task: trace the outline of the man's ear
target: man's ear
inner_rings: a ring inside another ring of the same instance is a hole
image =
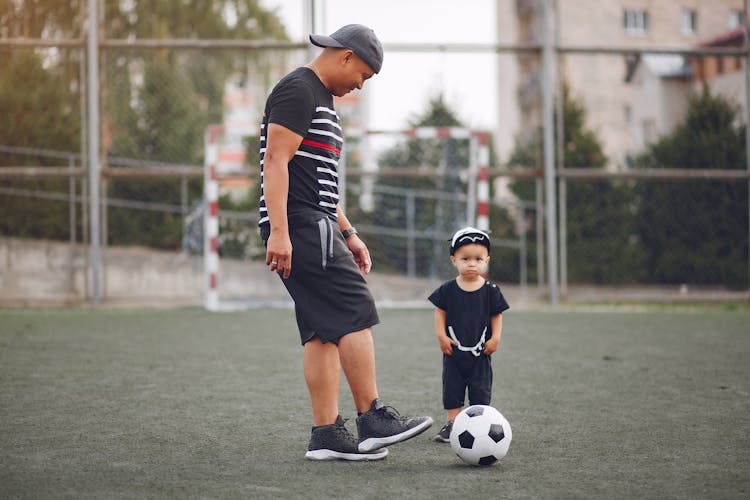
[[[341,59],[341,60],[344,65],[349,63],[353,60],[354,56],[354,52],[350,49],[346,49],[343,51],[343,55]]]

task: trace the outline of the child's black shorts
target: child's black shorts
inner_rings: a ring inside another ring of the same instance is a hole
[[[469,352],[462,352],[455,349],[451,356],[443,354],[443,399],[444,409],[452,409],[464,407],[467,390],[470,405],[481,404],[490,405],[493,374],[491,363],[491,357],[483,354],[478,357]]]
[[[317,336],[324,342],[337,342],[343,335],[371,327],[380,322],[372,295],[363,276],[336,223],[324,215],[314,217],[295,218],[294,222],[290,219],[290,237],[292,245],[292,268],[289,279],[281,279],[294,302],[296,317],[302,344]],[[265,242],[269,236],[267,228],[261,228],[261,236]]]

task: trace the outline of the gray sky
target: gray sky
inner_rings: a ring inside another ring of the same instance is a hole
[[[450,106],[457,111],[460,118],[472,128],[494,130],[497,123],[496,56],[490,54],[448,53],[412,53],[386,52],[382,71],[367,83],[370,109],[369,127],[375,129],[404,129],[409,119],[425,110],[429,97],[443,92]],[[357,23],[371,26],[384,44],[401,42],[424,43],[496,43],[496,0],[384,0],[317,0],[319,13],[317,21],[318,32],[328,34],[344,24]],[[266,7],[277,10],[293,40],[306,40],[308,34],[303,24],[304,0],[261,0]]]

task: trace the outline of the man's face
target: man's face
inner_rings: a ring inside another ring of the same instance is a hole
[[[361,89],[365,81],[372,77],[374,73],[372,69],[361,59],[351,51],[347,50],[342,60],[341,70],[338,74],[335,82],[333,82],[331,91],[333,95],[341,97],[356,89]]]

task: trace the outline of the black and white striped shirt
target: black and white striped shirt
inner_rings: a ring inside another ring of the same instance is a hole
[[[289,163],[289,189],[287,207],[287,214],[290,224],[298,217],[309,215],[311,211],[321,212],[334,219],[338,218],[336,208],[339,200],[338,185],[338,165],[343,145],[343,135],[338,116],[333,108],[333,97],[312,70],[303,66],[288,74],[276,85],[267,99],[261,128],[260,147],[261,189],[259,226],[269,225],[263,186],[264,164],[268,124],[273,123],[283,126],[303,137],[302,143]]]

